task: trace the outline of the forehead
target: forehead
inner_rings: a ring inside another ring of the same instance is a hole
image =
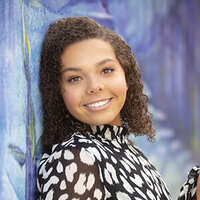
[[[89,40],[84,40],[82,41],[71,45],[66,48],[61,56],[62,65],[66,66],[64,67],[71,66],[76,66],[88,64],[92,64],[100,61],[106,58],[109,58],[117,61],[115,53],[111,45],[107,42],[103,40],[99,39],[87,39]]]

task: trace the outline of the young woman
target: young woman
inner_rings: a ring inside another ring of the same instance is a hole
[[[136,135],[146,135],[150,141],[154,140],[155,132],[152,126],[151,115],[148,111],[147,103],[148,97],[142,93],[143,85],[140,76],[140,71],[135,58],[130,48],[118,35],[98,24],[94,20],[84,17],[75,17],[58,20],[51,24],[45,36],[41,54],[40,75],[40,84],[44,107],[44,129],[42,137],[44,145],[51,151],[44,153],[38,171],[38,179],[37,183],[38,193],[38,199],[57,200],[90,200],[113,199],[123,200],[140,199],[172,199],[161,177],[154,167],[137,147],[130,143],[127,139],[127,135],[132,132]]]

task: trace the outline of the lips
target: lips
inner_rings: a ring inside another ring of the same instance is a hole
[[[93,102],[85,105],[88,109],[97,110],[107,108],[105,107],[109,106],[110,102],[112,98],[107,98],[109,99],[104,99],[99,101]]]

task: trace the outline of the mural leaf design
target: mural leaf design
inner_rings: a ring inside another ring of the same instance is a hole
[[[26,25],[24,11],[24,4],[22,0],[22,23],[23,49],[23,59],[24,69],[26,81],[27,88],[26,115],[26,167],[26,186],[25,184],[26,190],[25,199],[28,200],[34,199],[35,189],[36,176],[36,172],[35,155],[34,157],[35,149],[35,136],[34,117],[34,113],[32,100],[31,93],[31,79],[30,72],[31,74],[30,65],[30,61],[31,53],[28,35]]]
[[[21,167],[25,164],[26,159],[26,155],[25,154],[19,147],[12,144],[9,144],[8,147],[9,151],[13,157],[18,163]]]
[[[40,137],[36,145],[35,150],[35,152],[34,156],[35,154],[35,159],[36,161],[39,160],[39,162],[42,156],[43,148],[42,141],[41,137]]]

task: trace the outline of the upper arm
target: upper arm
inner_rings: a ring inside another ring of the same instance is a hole
[[[71,199],[75,198],[80,200],[83,199],[102,199],[103,193],[101,186],[101,182],[98,167],[95,162],[95,158],[90,154],[82,148],[80,149],[63,150],[63,151],[59,158],[53,158],[50,163],[48,163],[43,171],[41,182],[41,190],[40,195],[42,199],[51,199],[56,200],[67,199]]]

